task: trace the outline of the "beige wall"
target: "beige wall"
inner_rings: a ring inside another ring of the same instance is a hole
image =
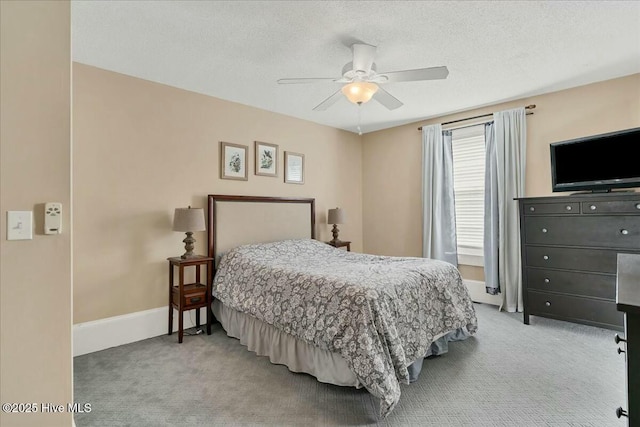
[[[73,63],[74,102],[73,121],[74,143],[74,324],[163,306],[167,306],[167,258],[184,253],[183,234],[171,231],[173,211],[175,207],[206,207],[206,194],[229,194],[316,197],[318,239],[330,240],[330,228],[326,223],[327,209],[338,206],[347,209],[348,223],[340,226],[342,239],[353,241],[352,250],[362,250],[362,161],[361,138],[355,134],[297,119],[80,64]],[[250,149],[249,181],[220,180],[219,175],[219,141],[248,145]],[[253,145],[254,139],[279,145],[279,178],[254,176]],[[305,153],[305,185],[284,184],[282,172],[284,150]],[[205,253],[206,233],[194,233],[197,253]]]
[[[173,208],[185,205],[204,207],[207,193],[317,197],[319,239],[330,239],[325,210],[338,205],[348,210],[349,223],[340,227],[342,238],[352,240],[354,249],[377,254],[412,256],[421,255],[421,141],[416,123],[368,134],[363,137],[269,112],[79,64],[74,64],[74,190],[75,206],[74,275],[74,324],[166,305],[166,257],[182,253],[181,235],[170,231]],[[640,125],[640,74],[446,116],[424,122],[435,123],[536,103],[535,115],[528,117],[527,180],[526,195],[551,195],[548,146],[550,142]],[[282,174],[282,150],[298,151],[306,154],[306,185],[284,184],[281,179],[254,176],[251,157],[249,182],[219,180],[219,140],[249,145],[252,155],[254,139],[280,144],[279,168]],[[482,267],[460,266],[464,278],[484,281]],[[206,233],[196,233],[197,251],[204,253]]]
[[[65,414],[0,414],[0,426],[71,426],[71,415],[66,412],[66,404],[72,401],[71,308],[70,159],[70,5],[68,1],[15,2],[1,1],[0,6],[1,24],[0,44],[0,169],[1,203],[0,246],[1,250],[0,287],[0,402],[46,402],[65,405]],[[33,240],[6,241],[6,214],[7,210],[33,210],[36,226]],[[63,206],[63,235],[43,235],[43,203],[49,201],[61,202]]]
[[[367,134],[363,138],[363,217],[364,251],[370,253],[403,256],[420,256],[422,235],[421,208],[421,134],[416,128],[422,124],[433,124],[532,104],[536,104],[535,114],[527,118],[526,196],[543,196],[552,194],[551,187],[549,143],[584,136],[640,126],[640,73],[626,77],[482,108]],[[484,281],[483,268],[461,265],[461,272],[465,278]]]

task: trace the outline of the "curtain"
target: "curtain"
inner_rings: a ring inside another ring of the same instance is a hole
[[[485,273],[490,272],[487,287],[490,293],[500,291],[502,295],[501,309],[511,312],[522,311],[523,305],[520,249],[520,237],[518,207],[515,198],[524,197],[526,149],[526,116],[524,108],[510,110],[494,113],[494,124],[487,129],[490,139],[487,139],[487,157],[491,161],[487,163],[488,177],[485,187],[485,200],[490,202],[484,206],[486,210],[485,227]],[[495,229],[497,216],[497,234]],[[497,258],[497,271],[495,261]]]
[[[492,295],[497,295],[500,291],[500,286],[498,276],[499,245],[498,200],[497,163],[497,159],[496,144],[494,130],[494,122],[485,124],[485,181],[484,208],[485,212],[484,219],[484,269],[486,292]]]
[[[452,132],[448,131],[443,132],[440,124],[428,126],[423,126],[422,132],[423,160],[422,168],[423,174],[423,190],[422,194],[423,210],[423,257],[445,261],[457,266],[457,253],[453,175]]]

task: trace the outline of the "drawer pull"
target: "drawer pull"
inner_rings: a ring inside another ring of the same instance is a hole
[[[640,210],[640,203],[638,203],[635,205],[636,209]]]
[[[590,205],[590,210],[596,210],[596,206],[594,205]]]
[[[531,212],[534,212],[535,211],[535,207],[532,206],[529,208]],[[640,209],[640,203],[637,205],[638,209]]]
[[[544,255],[543,258],[545,260],[549,260],[549,256],[548,255]]]
[[[550,307],[551,305],[552,304],[548,301],[546,301],[545,304],[545,306]]]
[[[542,228],[542,233],[546,233],[549,231],[545,228]]]
[[[201,301],[201,297],[194,297],[190,298],[190,303],[196,303]]]
[[[616,409],[616,414],[617,418],[621,418],[622,416],[627,417],[628,415],[626,411],[621,408],[623,407],[620,407]]]
[[[572,210],[572,206],[567,205],[566,208],[567,211],[571,211]]]
[[[619,347],[617,350],[618,355],[619,354],[625,353],[625,351],[620,349]]]
[[[615,343],[617,344],[621,342],[626,342],[626,339],[621,338],[617,333],[614,338]]]
[[[545,278],[544,281],[544,283],[548,283],[546,284],[550,283],[550,279],[549,278]]]
[[[620,230],[621,234],[624,235],[628,235],[629,233],[629,231],[625,229]]]

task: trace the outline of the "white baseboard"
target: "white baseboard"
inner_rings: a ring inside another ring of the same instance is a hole
[[[168,306],[159,308],[112,317],[84,323],[74,324],[73,329],[73,357],[78,356],[133,342],[142,340],[166,334],[168,325]],[[195,327],[195,309],[183,313],[184,329]],[[177,311],[173,309],[173,329],[175,333],[178,328]],[[206,308],[201,308],[200,317],[201,325],[206,324]]]
[[[477,302],[493,305],[500,306],[502,302],[502,295],[495,295],[487,294],[486,291],[485,283],[480,281],[463,279],[463,281],[467,287],[469,291],[472,301]]]

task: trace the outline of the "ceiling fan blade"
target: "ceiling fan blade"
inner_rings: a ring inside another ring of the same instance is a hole
[[[387,92],[387,91],[380,87],[378,89],[374,95],[373,94],[373,98],[380,103],[388,109],[391,110],[397,109],[403,105],[403,103],[393,96]]]
[[[343,96],[341,90],[338,90],[333,94],[329,97],[312,109],[315,111],[323,111],[325,110],[334,104]]]
[[[376,50],[375,46],[364,44],[352,44],[353,56],[353,70],[357,71],[360,70],[369,73],[371,69],[373,63]]]
[[[429,80],[444,79],[448,76],[449,72],[446,66],[441,66],[439,67],[434,67],[411,70],[406,70],[393,72],[381,73],[382,75],[386,75],[388,78],[388,82],[420,81],[425,80]]]
[[[337,80],[334,78],[286,78],[277,80],[278,85],[279,84],[298,84],[313,83],[331,81]]]

